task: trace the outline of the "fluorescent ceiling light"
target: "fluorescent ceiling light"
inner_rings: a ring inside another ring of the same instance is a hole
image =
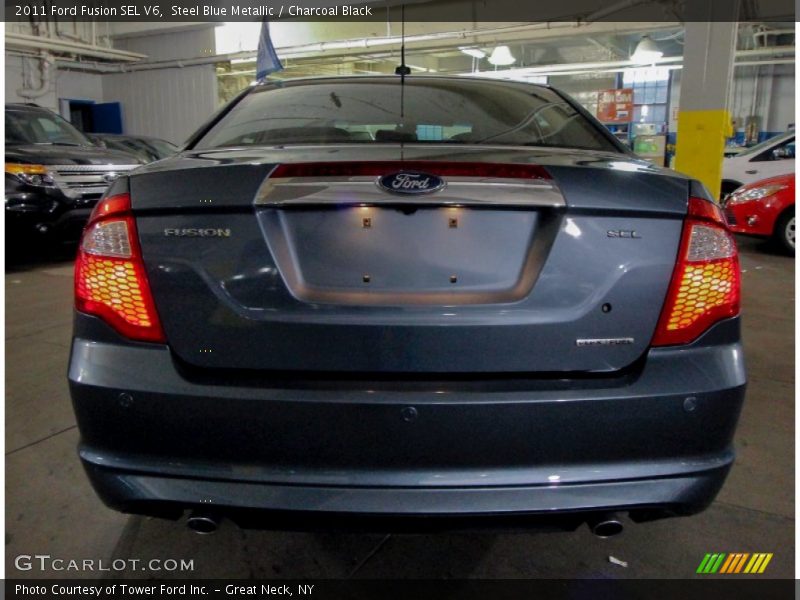
[[[631,56],[631,61],[636,64],[652,64],[663,56],[663,53],[649,36],[645,35],[640,40],[634,52]]]
[[[505,66],[510,65],[516,62],[516,60],[511,53],[508,46],[496,46],[488,60],[492,64],[498,66]]]
[[[459,47],[460,51],[474,58],[481,59],[486,58],[486,53],[483,51],[477,48],[463,47]]]

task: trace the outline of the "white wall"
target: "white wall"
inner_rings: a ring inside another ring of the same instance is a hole
[[[786,131],[788,125],[795,122],[795,70],[794,65],[759,66],[758,84],[756,84],[756,67],[740,67],[735,69],[730,91],[729,110],[734,118],[738,119],[740,132],[744,128],[745,118],[754,114],[762,118],[760,130],[774,132]],[[681,71],[676,69],[673,73],[672,87],[670,99],[671,109],[679,106],[681,79]],[[673,132],[677,129],[675,121],[670,120],[669,130]],[[757,87],[755,110],[753,110],[753,94]]]
[[[5,77],[5,102],[32,102],[58,112],[58,99],[63,98],[102,101],[102,90],[101,75],[82,72],[70,72],[53,68],[51,72],[52,78],[45,94],[36,98],[28,99],[17,94],[17,90],[23,86],[23,67],[32,74],[32,86],[37,87],[40,81],[39,60],[32,58],[23,59],[21,56],[5,53],[6,70]],[[90,22],[84,21],[59,20],[56,24],[51,23],[60,35],[68,36],[70,40],[79,38],[89,40],[93,28]],[[29,21],[4,23],[6,34],[16,33],[27,35],[37,34]],[[98,38],[108,31],[108,24],[98,23],[94,28]],[[43,24],[39,23],[37,29]]]
[[[777,67],[773,79],[772,97],[767,114],[767,121],[770,126],[770,131],[779,131],[787,129],[787,125],[796,123],[795,71],[793,65]]]
[[[20,102],[34,102],[40,105],[57,111],[57,96],[56,87],[52,82],[48,89],[47,93],[35,99],[27,99],[18,95],[17,90],[23,86],[23,58],[12,56],[6,54],[5,73],[5,103]],[[38,86],[38,72],[34,84]],[[35,64],[30,60],[28,63],[31,67]]]
[[[82,100],[92,100],[98,102],[104,102],[104,97],[102,79],[101,75],[88,73],[62,70],[58,70],[56,77],[56,94],[59,99]]]
[[[125,133],[155,136],[179,144],[198,128],[218,107],[217,81],[213,64],[204,66],[182,67],[103,75],[102,80],[104,101],[121,101],[124,129]],[[150,61],[161,61],[212,55],[214,51],[214,39],[213,26],[197,30],[128,37],[116,41],[115,46],[121,49],[147,54]]]
[[[58,98],[103,101],[102,75],[58,70],[54,71],[47,93],[37,98],[28,99],[18,95],[17,90],[22,87],[23,79],[23,74],[22,58],[6,55],[5,90],[5,102],[32,102],[58,112]],[[28,65],[34,70],[34,85],[39,85],[39,71],[35,61],[29,61]]]
[[[212,56],[215,52],[215,46],[214,23],[209,23],[204,28],[164,33],[160,32],[141,34],[137,36],[128,36],[114,39],[114,47],[121,50],[144,54],[148,56],[148,61],[158,61],[182,58],[193,58],[203,56]]]
[[[759,66],[757,75],[755,66],[737,68],[732,84],[730,112],[739,119],[742,127],[747,116],[756,115],[761,117],[761,131],[785,131],[789,123],[794,123],[794,102],[795,98],[794,87],[795,72],[794,65]],[[756,93],[754,105],[754,92]]]
[[[154,136],[179,144],[186,140],[217,108],[216,78],[213,65],[162,70],[154,70],[102,76],[105,100],[122,102],[122,114],[125,133]]]

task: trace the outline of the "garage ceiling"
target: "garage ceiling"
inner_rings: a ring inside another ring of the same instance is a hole
[[[661,23],[599,23],[557,31],[541,27],[537,24],[459,24],[448,24],[453,32],[470,30],[471,34],[455,35],[450,39],[412,41],[407,46],[406,63],[417,73],[459,74],[479,72],[486,74],[505,69],[553,67],[554,73],[564,66],[597,65],[581,71],[601,70],[600,64],[627,61],[644,34],[649,35],[658,45],[666,57],[681,57],[683,53],[683,27],[677,24]],[[322,47],[306,56],[298,55],[305,45],[279,46],[281,35],[274,35],[278,52],[286,69],[271,76],[278,79],[313,76],[375,74],[392,74],[399,61],[399,44],[363,48]],[[766,47],[782,49],[783,55],[793,59],[794,33],[782,23],[742,24],[737,48],[745,53],[763,51]],[[217,70],[224,99],[250,83],[255,73],[255,58],[218,63]],[[506,45],[516,61],[507,67],[495,67],[485,58],[477,59],[465,53],[464,49],[479,50],[488,56],[498,45]],[[408,24],[407,35],[411,41],[423,36],[415,26],[432,24]],[[345,37],[356,47],[358,40]],[[770,54],[765,52],[762,57],[768,58]],[[374,36],[363,39],[374,41]]]

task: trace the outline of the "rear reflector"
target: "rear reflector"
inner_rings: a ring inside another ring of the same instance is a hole
[[[75,304],[78,311],[99,317],[124,336],[139,341],[164,343],[165,339],[155,308],[141,255],[134,219],[130,211],[130,197],[126,194],[106,198],[97,205],[82,236],[75,267]]]
[[[706,200],[690,197],[688,215],[684,226],[678,259],[652,345],[657,346],[684,344],[692,342],[716,322],[739,314],[740,294],[740,276],[737,250],[734,239],[728,230],[723,215],[717,206]]]
[[[397,172],[421,172],[440,176],[515,179],[551,179],[550,174],[540,165],[457,162],[415,161],[374,161],[372,162],[342,162],[281,164],[271,174],[269,178],[381,176]]]

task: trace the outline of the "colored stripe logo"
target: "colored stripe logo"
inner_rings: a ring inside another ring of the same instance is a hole
[[[697,569],[696,573],[701,574],[762,574],[773,557],[773,553],[707,553]]]

